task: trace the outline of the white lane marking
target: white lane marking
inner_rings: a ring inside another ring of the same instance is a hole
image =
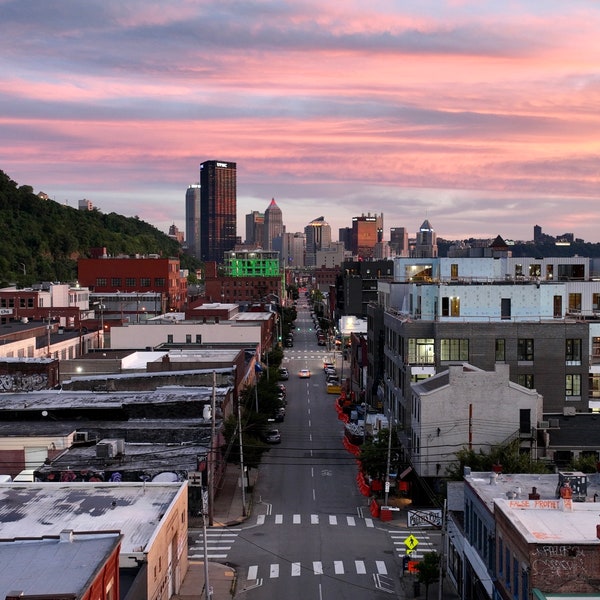
[[[344,572],[343,561],[334,561],[334,571],[336,575],[340,575],[345,573]]]
[[[275,517],[275,524],[282,524],[283,520],[283,515],[281,514],[276,514]]]
[[[374,523],[372,519],[371,518],[367,518],[366,517],[365,522],[366,527],[371,528],[375,527],[374,526]]]
[[[319,515],[315,514],[311,514],[311,524],[319,524]]]
[[[299,562],[293,562],[291,566],[291,576],[300,576],[301,572],[301,563]]]
[[[279,564],[271,564],[270,567],[270,578],[275,578],[279,577]]]
[[[294,514],[293,517],[293,524],[300,524],[301,522],[301,515],[299,514]]]
[[[315,575],[322,575],[323,573],[323,569],[322,562],[320,561],[314,561],[313,564],[313,570]]]
[[[257,518],[257,525],[263,525],[265,522],[265,515],[259,515]]]
[[[329,524],[332,525],[337,525],[337,517],[334,515],[329,515]]]
[[[347,516],[347,525],[350,526],[354,526],[356,525],[355,518],[352,516]]]
[[[387,569],[384,561],[376,561],[377,570],[380,575],[387,575]]]
[[[258,571],[258,567],[257,565],[249,566],[247,578],[249,580],[256,580],[257,578]]]
[[[364,561],[359,560],[355,560],[355,565],[357,574],[366,574],[366,567]]]

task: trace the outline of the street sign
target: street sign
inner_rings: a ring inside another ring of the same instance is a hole
[[[196,472],[189,472],[188,475],[188,483],[190,487],[200,487],[202,484],[202,473],[198,471],[194,471]]]
[[[411,535],[407,537],[404,541],[404,543],[408,551],[407,553],[411,553],[416,547],[419,543],[418,539],[413,535],[411,533]]]

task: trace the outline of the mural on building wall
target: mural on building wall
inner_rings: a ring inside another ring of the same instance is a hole
[[[44,373],[32,373],[28,374],[18,373],[12,374],[4,374],[0,375],[0,392],[27,392],[48,389],[48,376]]]
[[[36,480],[43,482],[126,482],[159,481],[181,482],[188,479],[188,475],[187,471],[116,471],[91,469],[83,470],[43,470],[36,472]]]

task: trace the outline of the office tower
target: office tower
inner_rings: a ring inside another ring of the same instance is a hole
[[[405,227],[392,227],[390,230],[390,245],[393,255],[406,257],[409,256],[409,241],[408,232]]]
[[[281,256],[282,266],[287,267],[304,267],[305,242],[305,236],[302,232],[290,233],[285,232],[282,236],[282,243]]]
[[[316,266],[316,257],[317,251],[321,250],[330,246],[331,242],[331,227],[322,216],[309,223],[305,228],[306,245],[305,266]]]
[[[224,259],[224,253],[234,249],[236,241],[236,163],[211,160],[203,162],[200,167],[200,260],[222,263]]]
[[[421,258],[432,258],[437,257],[438,253],[437,242],[437,237],[435,232],[426,218],[416,235],[416,243],[414,253],[414,257]]]
[[[185,233],[187,249],[188,253],[196,258],[200,259],[200,183],[189,185],[186,192],[185,205],[186,233]]]
[[[284,229],[281,210],[278,206],[273,198],[270,203],[264,214],[264,250],[273,250],[273,240],[283,235]]]
[[[264,246],[263,238],[264,234],[264,214],[257,211],[253,211],[246,215],[246,236],[245,245],[263,248]]]
[[[365,216],[364,214],[359,217],[352,217],[352,228],[351,249],[353,254],[360,258],[373,258],[375,245],[383,239],[382,226],[383,216],[371,215],[370,213]]]

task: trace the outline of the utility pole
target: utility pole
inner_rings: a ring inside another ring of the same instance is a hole
[[[208,466],[209,501],[209,523],[211,527],[213,525],[214,511],[214,486],[215,458],[214,454],[216,430],[216,371],[213,370],[213,380],[211,404],[211,431]]]
[[[441,543],[440,555],[439,560],[439,579],[438,600],[442,600],[443,590],[444,562],[446,554],[445,555],[446,531],[446,511],[447,501],[448,500],[444,499],[442,511]]]
[[[207,530],[206,524],[208,513],[208,493],[204,486],[202,489],[202,497],[203,533],[204,555],[204,567],[205,583],[204,588],[206,600],[210,600],[211,594],[211,588],[209,582],[208,553]]]
[[[392,438],[391,415],[388,409],[388,438],[387,461],[386,473],[385,488],[385,501],[384,499],[385,506],[388,506],[388,500],[390,485],[390,480],[389,475],[391,467],[391,442]]]
[[[240,455],[241,478],[242,502],[242,516],[246,516],[245,480],[244,462],[243,455],[242,425],[241,418],[241,408],[240,403],[238,398],[238,405],[237,409],[238,415],[238,424]]]

